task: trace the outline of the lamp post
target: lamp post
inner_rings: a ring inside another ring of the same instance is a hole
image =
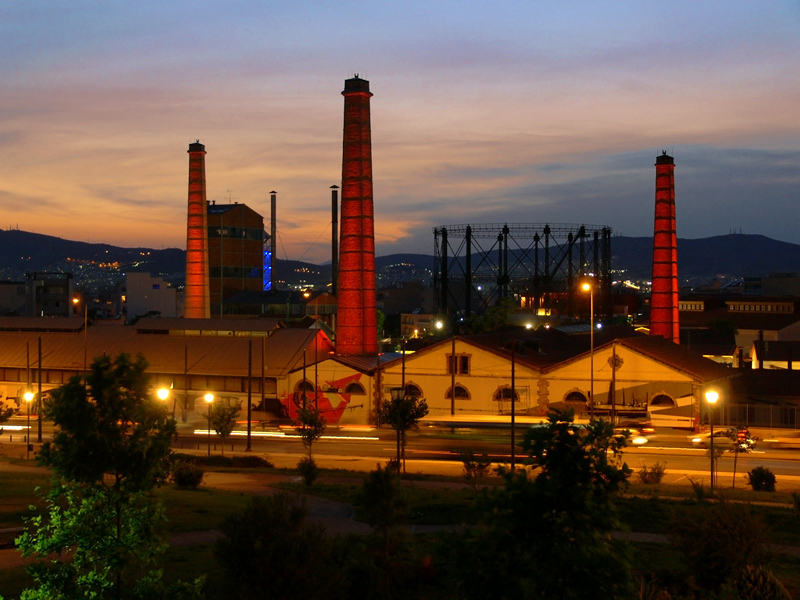
[[[26,447],[26,460],[30,459],[29,458],[29,454],[31,446],[30,439],[30,418],[31,402],[34,398],[34,394],[30,391],[28,391],[24,394],[24,398],[27,404],[27,424]]]
[[[395,406],[395,411],[399,422],[399,417],[400,411],[398,410],[399,404],[405,397],[405,387],[396,387],[390,389],[390,396]],[[397,473],[400,473],[401,448],[400,429],[400,424],[396,422],[397,446]]]
[[[157,392],[157,396],[160,400],[165,401],[168,399],[169,395],[169,389],[165,388],[159,388]]]
[[[590,295],[590,395],[589,404],[590,416],[594,417],[594,396],[593,392],[594,382],[593,351],[594,347],[594,320],[593,297],[594,286],[589,282],[584,282],[581,287],[584,292],[588,291]]]
[[[213,394],[207,393],[204,397],[207,404],[208,412],[208,456],[210,456],[211,450],[211,411],[212,405],[214,398]]]
[[[710,453],[711,457],[710,470],[711,478],[710,487],[712,494],[714,490],[715,470],[714,439],[713,418],[713,412],[714,406],[720,396],[716,391],[710,390],[705,393],[706,400],[709,404],[710,408],[709,416],[710,430]]]

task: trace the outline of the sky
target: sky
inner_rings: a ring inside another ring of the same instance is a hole
[[[664,149],[675,158],[678,237],[697,238],[740,232],[800,244],[800,1],[676,0],[669,2],[572,0],[568,2],[439,0],[200,1],[3,0],[0,4],[0,229],[14,228],[83,241],[131,247],[185,247],[189,143],[205,143],[208,200],[243,202],[269,219],[269,191],[278,192],[278,257],[320,263],[330,261],[330,185],[340,184],[344,80],[356,74],[370,81],[376,246],[378,256],[399,252],[434,254],[433,228],[442,225],[500,223],[569,223],[611,226],[614,235],[651,236],[653,231],[655,159]]]

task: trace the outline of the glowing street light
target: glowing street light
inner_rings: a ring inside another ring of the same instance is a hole
[[[159,388],[157,392],[157,396],[160,400],[165,401],[169,396],[169,389],[165,388]]]
[[[710,408],[709,418],[710,426],[710,453],[711,457],[710,470],[711,478],[710,487],[712,493],[714,489],[715,471],[714,440],[713,415],[714,406],[719,398],[719,394],[715,390],[710,390],[705,393],[706,400],[709,404]]]
[[[28,391],[24,394],[24,398],[27,404],[27,424],[26,447],[26,460],[30,459],[29,458],[29,454],[31,446],[30,439],[30,422],[31,402],[35,396],[33,392]]]
[[[594,400],[593,388],[594,380],[593,354],[594,348],[594,319],[593,296],[594,288],[591,282],[587,281],[581,285],[581,289],[585,292],[589,292],[590,296],[590,395],[589,406],[590,414],[593,418]]]
[[[204,397],[206,403],[208,408],[208,456],[210,456],[211,450],[211,411],[212,405],[214,398],[213,394],[207,393]]]

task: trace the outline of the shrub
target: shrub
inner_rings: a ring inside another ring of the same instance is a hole
[[[749,506],[727,502],[721,500],[706,511],[696,511],[673,522],[670,527],[673,546],[683,553],[685,564],[699,586],[707,590],[718,590],[728,578],[736,579],[748,565],[761,565],[767,560],[766,545],[769,540],[767,528]]]
[[[748,565],[736,579],[734,584],[739,600],[790,600],[791,596],[772,572],[759,566]]]
[[[173,453],[170,457],[171,462],[180,461],[192,462],[209,467],[257,468],[274,468],[274,464],[265,457],[254,455],[237,455],[229,456],[213,455],[209,456],[201,455],[192,455],[180,453]]]
[[[800,493],[793,491],[792,490],[791,495],[796,516],[800,517]]]
[[[769,469],[765,467],[760,466],[753,469],[747,473],[747,481],[754,491],[758,491],[775,492],[776,478],[773,472]]]
[[[306,485],[311,486],[317,477],[319,470],[313,458],[305,457],[299,461],[297,466]]]
[[[644,465],[637,471],[637,475],[641,484],[660,484],[666,472],[666,465],[659,462],[650,467]]]
[[[236,455],[231,458],[231,466],[238,468],[274,468],[274,464],[266,458],[255,455]]]
[[[467,483],[472,487],[473,491],[477,491],[478,482],[489,474],[491,466],[491,461],[485,453],[478,457],[471,451],[469,450],[461,453],[460,457],[463,464],[463,476]]]
[[[691,478],[687,477],[691,485],[696,498],[701,503],[706,496],[706,491],[702,481],[698,481]]]
[[[177,460],[172,465],[169,480],[180,489],[196,489],[202,483],[204,476],[204,470],[203,466],[192,461]]]

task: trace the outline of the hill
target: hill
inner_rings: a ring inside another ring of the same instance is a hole
[[[7,280],[20,280],[26,271],[52,271],[73,272],[77,285],[102,285],[102,281],[110,278],[118,280],[124,271],[146,271],[179,285],[183,283],[185,266],[185,251],[181,249],[124,248],[107,244],[93,244],[17,230],[0,230],[0,277]],[[699,239],[678,239],[679,273],[682,280],[700,281],[722,276],[727,278],[764,276],[775,272],[800,272],[800,245],[774,240],[762,235],[732,234]],[[379,287],[398,281],[419,280],[432,283],[433,255],[407,253],[375,257]],[[612,237],[612,267],[633,279],[649,279],[651,275],[652,237]],[[278,260],[275,267],[276,278],[289,284],[305,283],[319,287],[330,281],[330,263],[319,265],[302,261]],[[472,264],[478,264],[480,258],[475,254]]]

